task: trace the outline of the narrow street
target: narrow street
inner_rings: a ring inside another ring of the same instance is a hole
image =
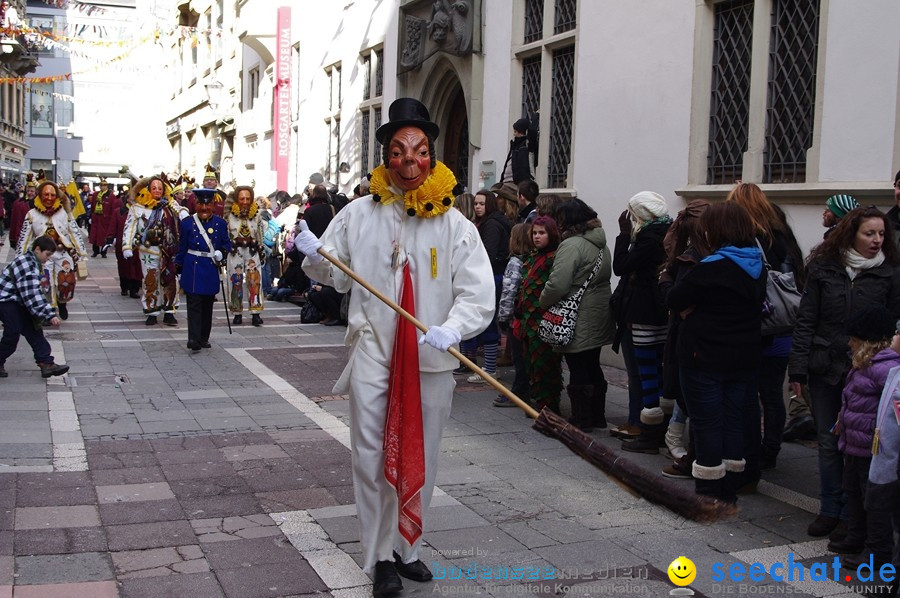
[[[260,329],[244,324],[229,335],[221,302],[216,307],[211,349],[194,354],[186,349],[186,316],[179,310],[179,327],[146,326],[137,300],[120,296],[113,257],[89,259],[90,277],[78,282],[68,321],[47,333],[57,360],[72,365],[67,377],[42,380],[25,341],[5,366],[11,375],[0,384],[0,597],[284,596],[370,597],[372,584],[362,572],[351,475],[346,396],[330,395],[347,357],[342,328],[300,323],[300,308],[288,303],[268,303]],[[713,582],[716,562],[727,572],[732,564],[787,562],[789,553],[809,570],[811,563],[834,561],[825,551],[826,540],[807,537],[806,528],[818,508],[815,447],[786,443],[774,471],[766,472],[757,494],[740,497],[738,518],[715,524],[695,524],[627,493],[556,440],[537,433],[518,409],[497,409],[490,404],[496,393],[458,378],[451,423],[446,429],[436,493],[426,528],[422,558],[441,579],[427,585],[404,580],[404,595],[569,596],[628,595],[665,596],[674,588],[665,571],[678,555],[688,556],[696,566],[695,597],[732,593],[790,593],[797,596],[855,597],[844,581],[811,581]],[[623,372],[609,368],[610,389],[607,416],[615,423],[624,420],[627,398]],[[668,464],[662,456],[625,454],[655,472]],[[619,445],[604,429],[593,436],[615,448]],[[9,245],[0,248],[0,264],[9,262]]]

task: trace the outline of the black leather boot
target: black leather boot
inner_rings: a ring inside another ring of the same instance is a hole
[[[572,409],[572,416],[569,421],[581,430],[585,432],[589,432],[593,431],[591,403],[593,401],[594,389],[594,385],[568,385],[566,389]]]

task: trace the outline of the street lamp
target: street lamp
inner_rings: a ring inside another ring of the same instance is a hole
[[[216,112],[218,108],[222,103],[223,95],[225,88],[224,84],[219,80],[215,80],[204,85],[208,103],[213,112]]]

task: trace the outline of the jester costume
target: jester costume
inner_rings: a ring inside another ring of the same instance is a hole
[[[302,266],[312,279],[331,282],[338,293],[350,293],[346,342],[351,346],[349,362],[333,391],[349,392],[353,475],[365,571],[374,575],[374,594],[386,594],[403,588],[396,573],[424,582],[432,576],[418,558],[434,484],[442,432],[450,413],[454,383],[451,372],[459,363],[452,355],[425,344],[427,335],[417,342],[416,330],[374,295],[360,287],[306,244],[319,242],[312,232],[301,231],[299,248],[307,257]],[[338,212],[320,239],[325,250],[354,269],[359,275],[432,328],[451,331],[450,336],[470,338],[482,331],[493,318],[495,295],[491,265],[474,224],[452,207],[455,178],[446,166],[432,159],[429,144],[439,131],[420,101],[401,97],[390,106],[390,121],[378,129],[376,136],[385,148],[385,164],[372,171],[371,196],[356,199]]]
[[[539,411],[545,406],[555,413],[559,413],[560,396],[563,386],[561,363],[561,354],[553,351],[552,347],[541,340],[538,333],[539,324],[545,310],[540,307],[540,295],[549,277],[555,255],[555,250],[548,251],[534,251],[525,258],[523,265],[523,278],[515,313],[521,317],[514,324],[514,331],[523,343],[531,389],[531,400]]]
[[[178,205],[167,193],[160,199],[151,198],[148,187],[150,180],[144,178],[134,186],[129,195],[129,205],[122,238],[123,250],[131,249],[140,256],[143,279],[143,314],[150,316],[158,316],[160,312],[174,315],[178,300],[176,271],[174,260],[179,244],[179,220],[187,215],[187,210]]]
[[[49,236],[57,242],[57,250],[43,266],[42,287],[45,291],[45,297],[50,305],[56,308],[63,306],[74,297],[75,283],[75,270],[78,259],[86,254],[83,236],[71,213],[69,198],[52,183],[41,183],[40,190],[46,185],[52,185],[58,193],[50,205],[46,205],[39,195],[34,197],[34,207],[26,213],[16,249],[17,255],[22,255],[30,250],[34,239],[43,235]],[[63,315],[65,310],[60,310]]]
[[[238,186],[225,203],[225,216],[232,247],[227,259],[227,266],[232,285],[230,307],[235,317],[235,323],[241,323],[240,316],[244,308],[244,298],[247,298],[247,309],[254,317],[254,325],[261,321],[258,316],[263,310],[260,267],[264,259],[263,248],[263,239],[265,231],[265,225],[254,197],[252,187]],[[243,287],[241,292],[235,292],[236,279],[239,274],[242,278],[241,283]]]

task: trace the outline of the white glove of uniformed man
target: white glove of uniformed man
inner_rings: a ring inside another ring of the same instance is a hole
[[[312,264],[323,260],[324,258],[318,253],[318,249],[322,247],[323,243],[309,229],[308,224],[302,219],[298,224],[300,231],[295,237],[294,241],[295,247],[307,257]]]
[[[428,330],[419,340],[419,345],[427,344],[443,352],[445,352],[452,346],[460,342],[461,336],[459,332],[453,328],[442,326],[431,326]]]
[[[220,250],[215,250],[214,253],[214,258],[216,262],[221,262],[223,258],[223,255]]]
[[[133,250],[129,249],[125,249],[127,250],[123,250],[123,258],[125,259],[129,259],[134,256]]]

